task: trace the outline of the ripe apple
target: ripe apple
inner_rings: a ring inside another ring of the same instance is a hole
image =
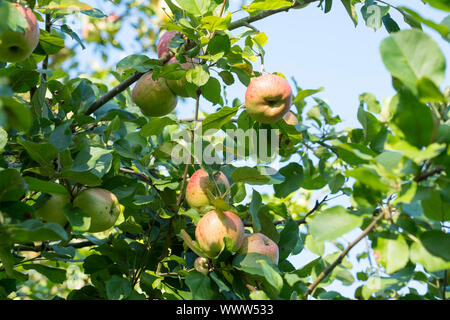
[[[288,111],[283,118],[286,123],[290,125],[296,125],[298,124],[298,120],[297,118],[292,112]]]
[[[166,31],[161,37],[158,43],[157,52],[158,58],[162,57],[170,51],[169,46],[170,42],[176,34],[181,34],[176,31]],[[186,88],[186,78],[184,74],[181,79],[175,80],[167,80],[167,84],[174,94],[178,96],[185,97],[189,97],[189,94]],[[194,60],[187,58],[187,62],[181,64],[181,66],[184,70],[188,70],[194,68]],[[173,56],[167,63],[167,65],[178,62],[178,60]]]
[[[279,254],[279,250],[277,244],[267,236],[261,233],[253,233],[255,234],[247,235],[244,239],[241,247],[239,250],[239,254],[258,253],[263,254],[270,258],[275,264],[278,264]]]
[[[226,211],[221,212],[221,211],[212,210],[205,214],[199,221],[196,227],[195,234],[196,239],[200,247],[208,257],[212,258],[218,255],[224,247],[224,243],[223,238],[226,237],[230,238],[233,242],[233,251],[237,251],[241,247],[245,234],[243,222],[236,214]]]
[[[191,208],[200,208],[209,205],[210,201],[206,190],[208,190],[215,195],[217,190],[215,183],[209,179],[209,174],[205,170],[199,169],[193,174],[189,180],[188,184],[186,188],[186,200]],[[223,186],[225,190],[229,188],[229,182],[226,176],[220,171],[214,178],[218,186]]]
[[[139,79],[133,89],[132,94],[132,99],[140,108],[143,114],[150,117],[161,117],[171,112],[176,106],[178,101],[176,95],[175,96],[167,85],[166,79],[160,78],[156,81],[152,79],[152,72],[148,72]]]
[[[36,217],[40,218],[46,222],[52,222],[57,223],[64,227],[66,225],[67,221],[66,217],[63,212],[63,208],[66,204],[70,203],[70,195],[50,194],[50,198],[40,207],[35,212]]]
[[[170,42],[177,33],[180,33],[176,31],[166,31],[161,37],[159,41],[158,40],[157,51],[158,58],[160,58],[167,54],[170,50],[169,48],[169,44]]]
[[[292,101],[292,91],[287,81],[283,77],[273,74],[266,74],[252,79],[245,93],[245,106],[250,117],[256,121],[267,124],[272,124],[282,119],[285,114],[289,111]]]
[[[203,257],[197,257],[194,262],[194,268],[199,272],[205,275],[207,275],[209,271],[209,260]]]
[[[99,188],[83,189],[75,198],[73,202],[73,206],[79,208],[91,217],[91,223],[88,232],[102,232],[112,227],[118,218],[120,211],[120,205],[118,199],[114,194],[107,190]]]
[[[28,58],[39,43],[39,29],[36,18],[31,9],[22,6],[16,3],[11,3],[27,21],[27,30],[24,32],[17,32],[10,30],[5,30],[0,36],[0,61],[7,62],[15,62],[22,61]]]

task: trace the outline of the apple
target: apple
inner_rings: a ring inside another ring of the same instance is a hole
[[[267,236],[261,233],[253,233],[255,234],[247,235],[244,239],[242,245],[239,250],[239,254],[258,253],[263,254],[270,258],[275,264],[278,264],[279,254],[279,250],[277,244]]]
[[[245,106],[250,117],[256,121],[267,124],[272,124],[282,119],[285,114],[289,111],[292,101],[292,91],[289,84],[283,77],[273,74],[264,74],[251,80],[247,88],[245,95]]]
[[[197,257],[194,262],[194,268],[199,272],[205,275],[207,275],[209,271],[209,260],[203,257]]]
[[[299,123],[297,118],[292,112],[288,111],[283,118],[286,123],[290,125],[297,125]]]
[[[186,200],[190,207],[195,208],[200,208],[209,205],[210,201],[207,192],[207,190],[216,195],[217,191],[216,184],[210,180],[209,175],[205,170],[199,169],[193,174],[189,180],[188,184],[186,188]],[[229,187],[229,182],[226,176],[222,172],[218,172],[214,178],[218,186],[223,186],[226,191]]]
[[[133,89],[132,94],[132,99],[136,105],[138,105],[144,115],[151,117],[161,117],[171,112],[176,107],[178,99],[172,92],[168,86],[165,78],[160,78],[156,81],[152,79],[152,72],[148,72],[139,79]]]
[[[28,58],[39,43],[39,29],[36,18],[31,9],[22,6],[16,3],[11,3],[27,21],[27,30],[24,32],[17,32],[10,30],[5,30],[0,36],[0,61],[7,62],[15,62],[22,61]]]
[[[157,50],[158,59],[170,52],[169,45],[170,42],[176,34],[182,34],[176,31],[166,31],[161,37],[158,43]],[[187,92],[186,85],[186,78],[184,74],[183,77],[177,80],[167,80],[167,84],[174,94],[183,97],[189,97],[189,93]],[[187,62],[181,64],[181,66],[184,70],[188,70],[194,68],[194,60],[187,58]],[[167,65],[174,63],[178,63],[178,60],[173,56],[167,63]]]
[[[107,190],[99,188],[83,189],[75,198],[73,202],[73,207],[79,208],[91,217],[91,223],[88,232],[102,232],[112,227],[117,220],[120,213],[120,205],[118,199],[114,194]]]
[[[223,237],[227,237],[231,239],[233,243],[233,251],[237,251],[241,247],[245,234],[243,222],[236,214],[228,211],[222,211],[212,210],[205,214],[199,221],[195,230],[195,237],[200,247],[208,257],[212,258],[218,255],[224,247]]]
[[[170,42],[177,33],[180,34],[179,32],[175,31],[166,31],[161,37],[159,41],[158,40],[157,50],[157,54],[158,58],[162,58],[164,56],[169,52],[170,52],[169,45]]]
[[[50,198],[44,202],[42,206],[38,208],[35,212],[35,216],[42,219],[46,222],[52,222],[57,223],[64,227],[68,221],[67,221],[66,217],[63,212],[63,208],[66,204],[70,203],[70,195],[50,194]]]

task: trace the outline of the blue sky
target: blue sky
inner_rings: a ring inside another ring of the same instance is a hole
[[[325,14],[313,4],[303,9],[275,15],[253,24],[261,31],[265,32],[269,40],[265,47],[265,69],[269,72],[281,72],[289,79],[293,76],[301,88],[308,89],[325,88],[317,96],[327,101],[335,114],[339,115],[342,120],[341,128],[352,127],[360,127],[356,117],[360,94],[366,92],[374,94],[380,102],[385,98],[392,96],[395,92],[392,87],[390,75],[383,65],[379,52],[379,45],[388,34],[383,27],[375,32],[365,26],[358,7],[359,25],[355,28],[339,0],[334,2],[331,12]],[[420,0],[400,1],[391,0],[390,5],[406,5],[426,17],[438,23],[447,15],[424,4]],[[89,48],[78,53],[77,58],[84,62],[83,68],[88,68],[87,62],[96,60],[101,65],[101,58]],[[435,31],[425,28],[427,32],[435,39],[449,62],[450,45]],[[188,100],[177,107],[177,115],[181,118],[191,118],[193,114],[193,100]],[[290,259],[294,265],[301,266],[317,257],[305,249],[301,254]],[[238,97],[243,101],[245,87],[238,82],[227,89],[228,97]],[[100,0],[87,2],[100,9],[106,14],[117,12],[112,4]],[[349,297],[353,297],[353,293],[360,281],[349,287],[344,287],[337,281],[331,287]],[[114,63],[127,55],[141,52],[132,52],[133,45],[126,45],[127,51],[118,55],[116,51],[111,52]],[[357,263],[355,256],[366,248],[363,240],[350,254],[350,260],[355,266]],[[402,28],[406,26],[401,17],[395,10],[391,9],[390,14]],[[346,241],[350,241],[358,236],[360,231],[356,230],[345,236]],[[209,113],[215,109],[206,102],[202,102],[201,108]],[[367,259],[359,264],[355,269],[360,270],[368,265]],[[449,73],[447,67],[444,87],[449,85]],[[126,29],[120,33],[121,40],[126,39],[127,34]],[[421,293],[425,292],[423,287],[414,285]],[[336,251],[332,246],[327,246],[327,252]],[[156,57],[156,53],[147,53],[152,58]],[[338,200],[332,204],[346,204]],[[234,35],[243,30],[233,31]]]

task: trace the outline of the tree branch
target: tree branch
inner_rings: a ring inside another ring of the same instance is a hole
[[[272,15],[283,12],[288,12],[288,11],[297,7],[302,4],[298,1],[296,1],[292,6],[288,7],[280,8],[281,9],[263,11],[255,15],[246,17],[238,20],[230,24],[229,29],[229,30],[233,30],[241,27],[246,26],[251,23],[256,21],[261,20]],[[318,1],[319,0],[303,0],[303,4],[307,4]]]
[[[300,225],[306,223],[306,218],[319,209],[319,208],[327,199],[328,195],[327,195],[320,201],[316,200],[315,206],[302,218],[300,219],[294,220],[296,223]],[[280,221],[276,221],[272,224],[277,225],[282,224],[286,222],[286,220],[278,220]],[[254,225],[251,223],[244,223],[245,226],[249,226],[250,227]]]
[[[38,246],[24,245],[19,245],[14,247],[15,252],[16,251],[24,251],[41,252],[45,250],[48,250],[49,248],[47,244],[42,244]],[[66,247],[70,246],[74,248],[82,248],[96,245],[93,242],[89,241],[82,241],[84,242],[69,243],[64,247]]]
[[[425,171],[421,173],[417,176],[414,179],[415,182],[420,182],[436,174],[438,174],[444,171],[446,169],[443,167],[439,166],[429,171]]]
[[[305,297],[311,294],[323,279],[334,270],[335,267],[340,264],[345,257],[351,249],[373,230],[377,223],[379,221],[385,216],[387,211],[390,210],[386,206],[383,211],[376,217],[362,233],[359,237],[349,244],[347,247],[332,264],[325,269],[318,277],[308,288],[307,292],[305,293]]]

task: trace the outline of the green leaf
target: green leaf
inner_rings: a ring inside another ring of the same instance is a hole
[[[64,269],[54,268],[39,264],[26,264],[22,266],[25,270],[34,270],[40,273],[45,276],[51,281],[54,283],[62,284],[66,279],[66,270]]]
[[[444,0],[423,0],[423,2],[427,3],[431,6],[437,9],[444,10],[442,11],[450,12],[450,4],[448,1]]]
[[[0,247],[0,262],[2,263],[2,267],[5,269],[6,275],[12,277],[14,273],[14,267],[15,261],[14,257],[8,248]]]
[[[211,6],[211,0],[181,0],[179,1],[177,0],[180,6],[190,14],[194,15],[195,16],[202,16],[208,13],[209,9]]]
[[[445,103],[446,101],[445,97],[444,96],[441,92],[439,88],[429,79],[425,77],[419,79],[417,83],[418,92],[420,97],[420,101],[423,102],[441,102]]]
[[[150,136],[159,134],[163,132],[166,126],[171,125],[176,123],[175,121],[167,117],[164,117],[160,118],[151,118],[148,123],[145,124],[140,131],[140,134],[144,137],[148,137]]]
[[[324,241],[316,241],[312,236],[308,234],[305,239],[305,247],[310,251],[318,255],[323,255],[324,251]]]
[[[349,16],[352,20],[356,28],[358,21],[358,17],[356,12],[355,7],[352,1],[353,0],[341,0],[341,1],[345,8]]]
[[[61,152],[67,149],[70,145],[72,141],[72,133],[71,129],[72,119],[70,119],[57,127],[53,130],[49,138],[49,142],[54,146]]]
[[[109,280],[105,281],[106,293],[109,300],[123,300],[127,298],[130,294],[131,292],[131,284],[129,280],[116,275],[113,275]]]
[[[427,231],[421,234],[420,237],[422,244],[426,249],[429,252],[435,256],[445,259],[446,261],[450,261],[450,250],[448,250],[450,247],[450,234],[445,233],[441,231],[435,230]]]
[[[219,30],[227,30],[231,22],[231,13],[229,12],[226,17],[208,16],[204,17],[201,21],[202,25],[201,26],[206,29],[212,32],[212,31]]]
[[[391,274],[405,267],[409,260],[409,248],[407,243],[402,235],[399,235],[395,238],[387,238],[377,237],[377,245],[373,249],[379,253],[380,257],[379,263],[385,267],[386,273]]]
[[[155,66],[161,66],[161,62],[159,60],[155,59],[151,59],[144,55],[134,54],[126,57],[119,61],[116,66],[117,69],[133,69],[137,71],[138,72],[146,72],[148,71]]]
[[[213,129],[217,129],[217,130],[221,128],[233,118],[239,109],[238,107],[223,107],[218,111],[214,113],[208,115],[202,122],[202,132],[204,133],[208,130]]]
[[[68,240],[67,234],[63,228],[59,224],[53,223],[44,223],[40,220],[36,219],[32,219],[21,223],[20,224],[10,225],[8,227],[10,234],[10,242],[25,243],[41,241],[47,241]]]
[[[265,274],[260,261],[263,260],[277,272],[279,272],[278,268],[270,258],[265,255],[257,253],[249,253],[245,255],[237,255],[233,260],[232,265],[237,269],[253,275],[258,275],[265,278]]]
[[[67,189],[63,186],[59,184],[48,181],[46,181],[28,176],[24,178],[24,179],[27,184],[30,191],[37,191],[52,194],[68,195],[68,193]]]
[[[186,79],[188,82],[193,84],[199,87],[201,87],[207,83],[210,77],[210,74],[200,65],[199,65],[192,69],[189,69],[186,73]]]
[[[447,38],[449,37],[450,31],[450,27],[445,25],[446,24],[438,24],[428,19],[423,18],[423,17],[414,11],[408,8],[401,6],[402,7],[398,7],[403,11],[406,12],[412,17],[416,20],[435,30],[440,33],[442,37]]]
[[[382,20],[383,24],[388,32],[388,33],[392,33],[400,31],[400,27],[398,25],[392,18],[388,12],[386,15],[382,17]]]
[[[112,150],[105,149],[96,147],[85,147],[78,153],[73,162],[71,170],[75,172],[80,172],[89,171],[96,175],[100,178],[111,168],[112,160]]]
[[[281,184],[274,185],[275,197],[282,198],[286,197],[293,192],[299,190],[302,185],[304,178],[303,167],[297,163],[292,162],[278,171],[286,178]]]
[[[3,152],[5,146],[6,146],[8,138],[8,135],[6,131],[1,127],[0,128],[0,152]]]
[[[268,264],[266,260],[257,260],[257,262],[261,265],[264,275],[266,281],[272,286],[276,289],[277,293],[278,293],[282,290],[283,286],[283,280],[279,273],[270,265]]]
[[[314,215],[309,224],[310,233],[316,241],[333,240],[356,228],[360,226],[362,222],[362,218],[353,214],[348,213],[346,209],[340,206],[336,206],[327,209],[319,213]]]
[[[422,206],[425,216],[431,219],[439,221],[446,221],[450,220],[450,202],[445,201],[443,195],[437,191],[433,191],[428,199],[422,199]]]
[[[25,149],[31,158],[42,165],[48,167],[53,167],[53,161],[56,157],[58,153],[58,149],[49,143],[39,143],[27,141],[20,141],[19,139],[18,143],[22,145]]]
[[[418,80],[423,77],[427,77],[432,80],[438,87],[444,79],[445,67],[445,57],[434,40],[430,36],[419,30],[415,29],[413,30],[404,30],[393,34],[389,37],[383,40],[380,46],[380,50],[383,62],[392,75],[404,83],[412,92],[417,93],[417,89],[416,85]]]
[[[63,170],[62,173],[62,177],[76,182],[87,186],[99,186],[102,182],[102,181],[98,176],[93,173],[89,172],[79,172],[68,170]]]
[[[389,186],[381,181],[381,179],[376,172],[370,169],[366,168],[358,168],[351,170],[346,170],[345,173],[346,175],[354,178],[362,184],[369,186],[372,190],[377,190],[383,193],[387,192],[391,189]]]
[[[207,52],[212,55],[215,55],[219,53],[227,54],[230,51],[231,45],[229,37],[226,35],[216,35],[209,41],[208,45]]]
[[[289,257],[289,255],[293,252],[297,245],[300,238],[299,227],[297,223],[289,217],[283,229],[280,233],[280,239],[278,243],[279,251],[279,259],[280,261],[284,260]]]
[[[252,300],[270,300],[270,299],[264,291],[260,290],[255,290],[250,293],[250,295],[249,295]]]
[[[393,117],[391,121],[391,128],[393,132],[413,146],[420,148],[429,144],[430,144],[433,134],[434,126],[434,122],[431,109],[413,96],[411,92],[408,91],[404,91],[392,100],[391,109],[393,113]]]
[[[254,0],[250,5],[241,7],[252,15],[253,15],[259,12],[260,11],[271,10],[275,10],[292,6],[292,2],[285,0]]]
[[[252,223],[254,231],[255,232],[260,232],[262,228],[260,222],[258,213],[262,205],[262,199],[260,194],[255,190],[253,190],[252,199],[249,208],[250,213],[252,217]]]
[[[31,127],[33,119],[29,107],[21,103],[14,98],[4,98],[1,100],[2,104],[0,107],[0,115],[5,116],[7,121],[6,124],[6,130],[10,127],[15,129],[21,131],[27,132]]]
[[[64,214],[69,222],[70,222],[72,228],[72,232],[76,234],[81,234],[88,231],[90,227],[91,221],[91,216],[81,210],[82,209],[70,207],[69,205],[66,205],[63,209]]]
[[[4,170],[0,170],[0,202],[16,201],[20,200],[27,190],[25,182],[17,169],[6,169]]]
[[[221,87],[220,83],[216,78],[210,77],[207,83],[203,86],[201,91],[203,96],[214,105],[223,103],[221,96]]]
[[[243,182],[252,185],[261,185],[268,184],[271,179],[271,175],[262,168],[256,167],[239,167],[234,170],[232,174],[232,178],[234,182]]]
[[[192,293],[192,298],[195,300],[208,300],[213,299],[214,295],[214,291],[211,287],[211,281],[209,277],[197,271],[191,271],[188,275],[185,280],[186,284],[190,289]]]
[[[427,250],[422,242],[414,242],[410,248],[410,258],[413,263],[418,263],[424,266],[425,269],[429,272],[433,272],[441,270],[450,269],[450,261],[444,259],[440,257],[433,254]]]
[[[61,49],[65,47],[64,41],[65,40],[60,37],[49,33],[44,30],[40,30],[39,40],[39,44],[36,49],[35,48],[36,52],[37,53],[45,55],[52,55],[58,53]]]

